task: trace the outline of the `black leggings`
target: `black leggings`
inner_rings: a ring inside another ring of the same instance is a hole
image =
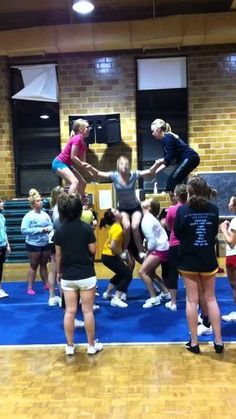
[[[102,254],[102,261],[105,266],[115,273],[115,275],[111,278],[110,283],[114,285],[117,290],[118,291],[126,293],[129,285],[132,279],[132,273],[128,267],[119,256],[111,256]]]
[[[179,246],[180,245],[175,245],[177,246],[170,246],[168,255],[169,265],[169,270],[168,275],[166,279],[165,284],[168,289],[173,289],[177,290],[178,288],[178,281],[179,273],[177,269],[178,254]]]
[[[1,247],[3,248],[0,248],[0,282],[2,281],[3,265],[5,261],[6,252],[6,248],[5,247]]]
[[[174,170],[169,176],[167,182],[166,187],[166,191],[174,191],[176,185],[181,183],[185,181],[190,172],[198,166],[200,162],[200,159],[198,155],[194,155],[193,157],[184,159]]]

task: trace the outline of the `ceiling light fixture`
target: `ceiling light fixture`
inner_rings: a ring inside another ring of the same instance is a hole
[[[73,7],[72,5],[73,10],[77,12],[78,13],[83,14],[87,14],[93,11],[94,9],[94,5],[88,0],[74,0],[73,3]]]
[[[46,114],[42,114],[41,116],[40,114],[40,118],[46,120],[50,118],[50,116]]]

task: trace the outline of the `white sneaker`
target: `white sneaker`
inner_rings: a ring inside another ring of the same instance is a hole
[[[198,325],[202,324],[203,321],[203,317],[202,319],[201,314],[199,314],[198,317]]]
[[[94,312],[99,310],[100,308],[100,306],[95,304],[93,306],[93,310]]]
[[[125,250],[120,254],[120,258],[123,260],[126,260],[128,256],[128,254],[127,250]]]
[[[9,296],[9,294],[2,289],[0,289],[0,298],[4,298]]]
[[[111,299],[112,298],[112,294],[110,294],[106,292],[104,292],[102,296],[103,299],[108,300],[106,299]]]
[[[145,259],[146,255],[146,253],[141,251],[140,253],[139,251],[139,257],[141,260]]]
[[[197,336],[208,335],[212,334],[213,332],[212,326],[208,327],[207,327],[202,323],[203,324],[199,324],[197,328]]]
[[[159,298],[161,299],[161,302],[167,301],[171,300],[171,296],[169,292],[166,293],[162,292],[159,294]]]
[[[61,304],[61,298],[59,296],[56,296],[49,298],[48,303],[49,306],[56,306],[56,305],[60,306]]]
[[[115,296],[115,297],[112,298],[111,302],[111,306],[117,307],[124,308],[128,307],[128,304],[123,301],[119,298]]]
[[[161,304],[161,300],[159,296],[155,297],[152,297],[146,300],[142,307],[145,308],[150,308],[154,306],[160,305]]]
[[[102,351],[103,349],[103,344],[97,341],[96,342],[95,340],[94,345],[88,345],[87,352],[88,355],[94,355],[98,352]]]
[[[170,310],[173,311],[177,311],[177,307],[175,303],[174,305],[170,300],[169,302],[165,303],[165,307]]]
[[[236,312],[232,312],[234,311],[231,312],[227,315],[223,315],[222,318],[223,321],[228,322],[236,322]]]
[[[74,323],[74,328],[84,328],[85,325],[84,322],[85,321],[79,320],[75,318]]]
[[[127,296],[126,293],[122,293],[120,297],[120,298],[122,301],[126,301],[127,300]]]
[[[65,351],[66,355],[69,356],[74,355],[75,351],[75,348],[73,344],[73,346],[67,345],[66,344]]]

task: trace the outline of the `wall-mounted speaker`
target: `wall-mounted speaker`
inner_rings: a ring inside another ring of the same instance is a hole
[[[89,136],[86,140],[86,144],[101,143],[111,145],[121,142],[120,115],[120,114],[103,114],[99,115],[73,115],[69,116],[69,128],[71,132],[73,125],[74,121],[80,118],[85,119],[88,121],[90,128],[90,132]]]

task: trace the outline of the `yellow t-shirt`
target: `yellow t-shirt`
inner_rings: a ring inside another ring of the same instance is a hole
[[[107,229],[107,236],[102,253],[102,254],[112,256],[114,256],[114,253],[112,252],[111,245],[112,240],[116,241],[117,245],[117,249],[120,253],[122,252],[123,244],[123,230],[120,224],[119,223],[115,223],[111,226],[108,226]]]

